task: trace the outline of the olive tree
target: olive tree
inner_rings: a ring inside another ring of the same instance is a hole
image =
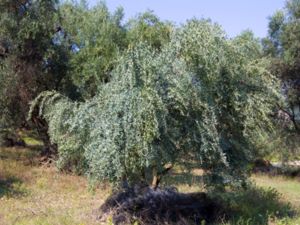
[[[144,43],[138,45],[119,56],[116,67],[111,74],[111,81],[99,87],[99,91],[95,97],[85,102],[75,102],[56,92],[44,92],[32,102],[30,115],[37,113],[45,118],[49,125],[49,133],[52,141],[58,145],[60,158],[58,165],[62,167],[69,165],[86,172],[90,177],[119,183],[124,182],[134,183],[145,182],[156,188],[162,176],[173,166],[177,164],[188,167],[191,162],[205,171],[207,184],[220,185],[227,183],[240,184],[246,177],[248,161],[255,155],[255,139],[272,127],[269,116],[273,109],[274,103],[280,96],[278,92],[278,82],[267,70],[268,61],[257,56],[256,40],[246,35],[233,40],[228,40],[220,27],[205,20],[191,20],[185,25],[179,28],[172,33],[170,42],[165,44],[160,51]]]

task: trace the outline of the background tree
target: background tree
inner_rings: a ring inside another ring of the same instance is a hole
[[[59,24],[59,15],[57,9],[57,1],[43,1],[45,0],[36,1],[26,0],[22,1],[12,0],[14,1],[0,0],[1,13],[0,18],[0,83],[1,107],[0,111],[1,117],[1,130],[9,129],[13,132],[17,128],[30,126],[26,121],[26,116],[29,109],[29,102],[35,98],[41,91],[54,89],[64,92],[62,87],[66,86],[64,79],[66,72],[68,57],[67,50],[61,45],[55,43],[54,38],[58,31],[57,28]],[[44,131],[42,137],[47,135]]]
[[[146,12],[134,18],[129,20],[126,24],[122,24],[123,16],[123,9],[119,8],[113,13],[109,12],[107,6],[102,2],[90,8],[89,8],[84,0],[78,3],[68,2],[63,4],[61,8],[62,22],[63,32],[73,52],[70,59],[70,69],[68,73],[77,87],[77,92],[81,99],[88,99],[96,95],[98,87],[110,80],[110,73],[116,64],[118,55],[128,48],[132,48],[141,41],[146,42],[155,48],[159,49],[170,40],[170,34],[173,26],[169,23],[161,22],[158,17],[151,12]]]
[[[287,157],[291,156],[295,157],[295,153],[299,150],[299,145],[297,139],[299,139],[300,131],[300,21],[299,23],[300,15],[300,2],[297,0],[288,0],[284,9],[275,13],[270,19],[268,37],[263,40],[265,54],[272,57],[272,63],[271,70],[281,81],[281,88],[286,100],[283,105],[280,105],[279,118],[278,124],[282,128],[279,132],[280,136],[279,137],[282,141],[283,156]]]
[[[146,12],[139,14],[136,18],[130,19],[126,25],[127,35],[128,42],[131,47],[138,43],[142,42],[146,42],[153,47],[159,50],[167,43],[170,41],[170,36],[172,32],[175,28],[170,22],[163,22],[151,11],[146,11]]]
[[[61,10],[63,32],[72,51],[68,73],[77,88],[77,94],[80,99],[88,99],[94,96],[97,92],[98,87],[103,83],[109,82],[109,74],[115,65],[117,56],[119,51],[123,51],[127,47],[126,42],[126,32],[121,23],[123,18],[123,8],[118,8],[114,13],[110,13],[106,5],[102,1],[92,8],[88,8],[86,2],[82,1],[78,3],[68,2],[62,5]]]

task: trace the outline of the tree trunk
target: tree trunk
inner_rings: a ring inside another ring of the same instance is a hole
[[[33,118],[33,121],[40,137],[44,144],[44,146],[41,154],[46,157],[49,158],[56,156],[58,152],[57,149],[57,145],[51,143],[50,138],[48,134],[48,126],[45,120],[42,119],[38,117],[34,117],[36,118]]]
[[[152,170],[152,182],[151,186],[154,190],[157,189],[158,186],[161,180],[162,176],[166,175],[170,169],[171,170],[173,167],[173,165],[172,164],[168,164],[164,166],[164,170],[159,173],[157,170],[157,167],[154,166]]]
[[[152,185],[151,185],[154,190],[157,189],[159,183],[159,179],[160,180],[158,175],[157,168],[155,167],[153,167],[152,172],[152,177],[153,175],[152,181]]]

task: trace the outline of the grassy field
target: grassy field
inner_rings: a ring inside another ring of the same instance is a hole
[[[263,176],[259,176],[255,175],[257,176],[253,176],[253,180],[255,181],[257,185],[266,188],[273,188],[280,193],[281,198],[283,202],[287,202],[291,204],[292,208],[295,210],[296,214],[291,218],[286,217],[284,218],[273,221],[273,223],[271,220],[270,224],[279,225],[279,224],[286,225],[284,224],[296,225],[300,225],[300,179],[293,179],[281,176],[277,177]]]
[[[111,189],[108,184],[96,185],[92,186],[88,184],[86,178],[67,174],[60,173],[52,166],[40,165],[37,158],[38,154],[37,150],[25,148],[0,148],[0,225],[91,225],[102,224],[96,218],[96,212],[99,207],[111,193]],[[256,182],[258,186],[266,188],[273,187],[281,194],[280,202],[290,202],[295,211],[300,210],[300,181],[288,179],[281,177],[270,177],[262,175],[256,175],[251,178]],[[289,224],[293,225],[300,224],[300,219],[297,215],[292,218],[285,216],[279,219],[270,217],[269,224]],[[200,186],[187,184],[177,184],[178,189],[185,192],[200,191],[204,188]],[[247,224],[247,221],[241,221],[240,219],[233,222],[225,222],[222,224]],[[246,197],[242,199],[237,207],[240,208],[248,201]],[[189,182],[194,183],[198,178],[192,177]],[[258,201],[257,204],[262,204]]]
[[[86,179],[82,177],[59,173],[54,167],[50,167],[37,165],[35,157],[36,153],[32,150],[21,148],[0,149],[0,224],[3,225],[64,225],[70,224],[71,225],[96,224],[95,217],[93,210],[97,209],[103,202],[110,193],[110,188],[105,186],[91,189]]]
[[[280,176],[278,177],[261,176],[255,175],[257,176],[253,176],[253,180],[257,183],[258,186],[264,187],[266,188],[271,187],[277,190],[282,195],[282,199],[291,203],[295,207],[300,209],[300,178],[296,179],[293,179]]]

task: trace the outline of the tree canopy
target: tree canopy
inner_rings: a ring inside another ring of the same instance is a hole
[[[140,43],[118,55],[116,65],[110,74],[110,81],[99,86],[97,94],[92,98],[83,102],[75,102],[56,92],[44,92],[32,103],[30,115],[37,113],[45,118],[49,125],[49,133],[52,141],[58,145],[60,159],[59,164],[62,168],[71,165],[97,179],[107,179],[113,182],[127,181],[132,182],[145,181],[155,183],[169,166],[177,164],[187,167],[192,162],[206,171],[207,184],[241,183],[246,177],[248,163],[255,155],[255,145],[259,137],[272,127],[270,119],[275,103],[280,97],[278,80],[267,69],[270,62],[263,57],[257,41],[251,33],[245,33],[233,40],[227,39],[221,28],[207,20],[199,20],[193,19],[185,25],[174,30],[170,35],[170,41],[163,44],[161,50],[148,43]]]

